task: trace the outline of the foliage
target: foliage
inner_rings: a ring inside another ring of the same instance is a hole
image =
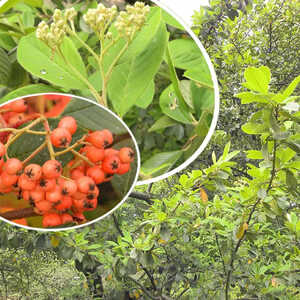
[[[34,252],[30,254],[26,253],[23,249],[16,249],[12,250],[0,250],[1,256],[0,255],[1,293],[2,299],[9,299],[32,298],[40,300],[52,298],[53,299],[73,299],[79,297],[89,299],[89,295],[87,287],[86,279],[83,274],[79,272],[71,264],[60,259],[51,251]]]
[[[35,245],[39,240],[39,248],[51,243],[55,251],[66,259],[71,258],[76,260],[78,269],[94,275],[89,285],[95,296],[101,299],[139,298],[144,299],[234,299],[238,298],[279,299],[296,299],[299,295],[299,230],[299,112],[290,109],[298,105],[298,97],[292,95],[300,78],[296,78],[283,92],[274,93],[269,90],[271,74],[267,67],[253,68],[246,69],[244,86],[250,90],[237,95],[245,105],[255,102],[258,109],[243,127],[244,132],[257,135],[263,145],[260,150],[249,150],[244,153],[251,160],[244,175],[236,177],[232,170],[238,166],[234,160],[239,154],[238,150],[230,151],[230,142],[226,146],[222,154],[218,158],[213,151],[211,165],[203,170],[195,170],[161,183],[154,185],[149,198],[142,201],[132,199],[119,210],[117,215],[82,230],[49,234],[26,235],[27,243]],[[5,231],[13,229],[4,226]],[[144,191],[146,187],[141,187],[139,191]]]
[[[249,66],[255,66],[266,65],[272,70],[272,81],[270,85],[270,90],[276,91],[284,87],[299,75],[300,66],[297,57],[299,57],[299,48],[298,41],[300,37],[299,25],[299,1],[272,0],[268,1],[252,0],[244,0],[224,1],[216,0],[210,2],[210,8],[201,8],[199,12],[194,14],[194,28],[207,51],[214,65],[220,87],[220,93],[221,105],[218,129],[226,132],[228,141],[232,136],[232,144],[235,149],[251,149],[260,147],[260,141],[253,135],[246,135],[240,129],[241,125],[246,122],[249,115],[256,109],[254,105],[242,106],[240,100],[234,95],[246,89],[240,85],[245,69]],[[240,156],[240,163],[244,166],[247,162],[247,158]],[[207,159],[204,153],[203,159],[202,164]],[[207,155],[212,151],[208,148]]]

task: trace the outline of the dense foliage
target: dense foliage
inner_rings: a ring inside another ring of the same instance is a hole
[[[218,131],[205,156],[198,158],[202,166],[201,171],[194,166],[183,174],[147,187],[139,187],[131,199],[109,218],[88,228],[77,231],[52,234],[46,234],[17,230],[1,223],[0,243],[2,248],[15,248],[22,244],[28,251],[34,247],[51,249],[63,258],[75,260],[77,269],[83,271],[89,280],[90,292],[94,299],[297,299],[299,295],[300,278],[299,241],[300,234],[299,201],[299,171],[300,167],[299,152],[299,99],[296,87],[300,80],[296,66],[297,48],[292,46],[299,38],[299,32],[294,25],[298,3],[294,1],[270,1],[265,4],[255,0],[253,8],[242,6],[233,7],[236,14],[227,16],[223,1],[215,1],[209,13],[201,12],[195,21],[202,26],[199,33],[214,61],[221,85],[223,110],[221,116],[220,127],[225,133]],[[275,29],[271,37],[278,33],[273,51],[272,64],[268,64],[263,51],[267,35],[264,30],[268,14]],[[281,63],[280,46],[289,45],[294,54],[286,60],[287,65]],[[240,27],[236,24],[241,24],[240,34],[246,34],[245,26],[258,33],[247,37],[233,34]],[[230,44],[233,37],[243,56],[237,54],[235,45],[230,46],[227,52],[218,46]],[[250,37],[257,38],[257,45],[252,50]],[[285,27],[292,31],[292,40],[288,39],[289,32]],[[251,1],[232,1],[245,4]],[[255,51],[246,55],[248,50]],[[207,34],[204,40],[205,29]]]

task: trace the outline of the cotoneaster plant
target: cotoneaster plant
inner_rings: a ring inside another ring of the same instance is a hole
[[[33,102],[21,99],[3,106],[0,111],[0,119],[2,123],[0,149],[0,193],[5,195],[11,193],[24,200],[33,208],[33,214],[44,216],[42,222],[43,227],[53,227],[68,224],[76,224],[83,223],[87,220],[83,213],[87,211],[93,211],[98,207],[98,202],[101,198],[100,184],[111,181],[115,174],[123,175],[130,171],[131,165],[135,158],[135,152],[129,147],[123,147],[118,150],[113,148],[114,138],[113,133],[107,129],[86,132],[74,142],[73,137],[76,133],[78,128],[76,119],[70,115],[62,117],[55,128],[51,129],[46,114],[53,115],[53,110],[57,110],[57,103],[45,113],[45,107],[53,102],[45,97]],[[10,148],[17,139],[21,139],[24,134],[34,135],[37,139],[43,139],[42,143],[23,160],[10,156]],[[32,163],[38,154],[46,149],[50,158],[41,163]],[[67,154],[71,155],[68,162],[64,167],[60,158]],[[21,219],[17,216],[14,220]],[[27,226],[27,221],[22,223]],[[37,106],[39,110],[35,111]]]

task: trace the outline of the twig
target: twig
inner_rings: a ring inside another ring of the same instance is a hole
[[[215,237],[217,246],[221,260],[222,262],[224,274],[226,277],[226,269],[224,260],[223,255],[221,251],[221,249],[219,243],[218,236],[215,232]]]
[[[149,271],[147,268],[142,265],[141,266],[142,268],[147,275],[151,283],[154,290],[155,291],[157,291],[157,289],[153,276]]]
[[[124,235],[121,229],[117,219],[114,213],[112,215],[114,223],[115,226],[117,230],[122,237],[124,237]]]
[[[159,300],[160,299],[156,297],[151,295],[145,288],[145,287],[136,280],[130,276],[127,276],[127,278],[134,282],[137,286],[138,285],[141,289],[146,295],[147,296],[151,299],[155,300]]]
[[[0,214],[0,216],[8,220],[10,220],[26,218],[34,216],[38,216],[39,215],[35,212],[33,207],[27,207],[29,208],[25,208],[17,210],[10,211]]]

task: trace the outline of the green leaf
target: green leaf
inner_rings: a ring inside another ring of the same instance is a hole
[[[289,85],[284,91],[283,94],[284,98],[286,98],[292,95],[292,94],[296,88],[297,86],[300,82],[300,75],[296,77]]]
[[[265,66],[262,66],[258,68],[254,67],[249,67],[245,70],[244,75],[246,82],[242,84],[249,89],[257,92],[264,93],[264,94],[268,93],[269,85],[271,78],[271,73],[269,68]]]
[[[252,92],[243,92],[241,93],[235,95],[235,96],[241,99],[241,103],[243,104],[254,103],[270,103],[270,101],[263,96]]]
[[[155,85],[154,81],[151,81],[147,88],[145,89],[144,93],[140,96],[135,105],[141,108],[146,109],[152,102],[155,92]]]
[[[200,49],[193,39],[177,39],[170,42],[169,43],[169,47],[170,55],[171,57],[175,67],[186,70],[190,69],[194,69],[199,66],[206,63]]]
[[[242,129],[245,133],[250,134],[260,134],[266,132],[267,128],[268,129],[266,125],[264,124],[249,122],[243,125],[242,124]]]
[[[34,75],[50,82],[53,84],[69,89],[79,89],[83,90],[88,89],[86,85],[70,67],[66,63],[62,57],[57,53],[53,54],[50,48],[44,43],[36,38],[35,33],[29,34],[31,35],[26,36],[21,39],[18,47],[17,56],[19,63],[28,71]],[[84,77],[87,78],[86,70],[80,55],[70,39],[66,37],[61,47],[62,52],[71,65]]]
[[[190,69],[185,72],[184,75],[186,77],[190,79],[195,81],[202,86],[205,87],[212,89],[213,89],[213,83],[209,69],[207,65],[203,63],[194,69]]]
[[[262,152],[257,150],[249,150],[245,153],[247,153],[247,158],[252,159],[264,159]]]
[[[108,87],[109,97],[115,110],[120,116],[124,116],[132,106],[136,104],[138,100],[143,94],[153,79],[162,61],[168,37],[168,35],[164,24],[161,23],[154,38],[147,48],[138,55],[133,57],[129,60],[115,67],[109,82]]]
[[[32,84],[34,85],[30,85],[22,87],[11,92],[7,94],[3,97],[0,99],[0,103],[2,103],[12,99],[24,96],[33,94],[44,93],[58,92],[60,91],[56,89],[51,86],[50,86],[43,84]]]
[[[4,13],[15,6],[17,3],[22,2],[23,2],[31,6],[36,7],[42,7],[43,3],[43,1],[41,0],[8,0],[0,7],[0,14]]]
[[[1,48],[0,49],[0,86],[2,85],[6,86],[7,85],[11,70],[11,64],[8,56],[6,52]]]
[[[193,122],[192,118],[191,118],[189,109],[187,110],[180,105],[178,98],[177,98],[174,90],[174,86],[171,84],[163,91],[160,97],[160,106],[164,114],[177,121],[186,124],[192,124]]]
[[[116,117],[99,106],[93,103],[87,101],[74,99],[69,104],[61,116],[73,116],[77,120],[77,124],[81,127],[93,130],[101,130],[106,128],[110,130],[116,134],[120,134],[127,133],[127,129],[123,125]]]
[[[185,30],[185,28],[172,16],[164,10],[162,10],[162,12],[163,20],[169,25],[178,29],[186,31]]]
[[[148,131],[150,132],[157,131],[173,126],[179,123],[177,123],[177,122],[167,116],[164,115],[155,122]]]
[[[0,31],[0,43],[0,47],[4,48],[6,51],[10,51],[12,49],[16,46],[16,44],[12,37],[8,33]],[[0,29],[1,31],[1,23],[0,25]]]
[[[293,173],[293,172],[289,171],[291,170],[285,169],[286,177],[286,183],[288,187],[292,190],[293,190],[297,189],[298,185],[297,179],[296,178]]]
[[[283,143],[287,145],[290,149],[294,150],[297,154],[300,154],[300,144],[297,143],[292,141],[284,141]]]
[[[191,91],[192,95],[193,105],[195,109],[197,118],[200,118],[204,111],[208,111],[213,112],[214,106],[214,90],[210,88],[204,87],[199,87],[196,83],[192,82],[191,83]]]
[[[165,152],[156,154],[146,161],[145,161],[141,167],[141,173],[145,175],[154,177],[165,173],[169,171],[175,163],[179,160],[182,155],[182,151],[174,151],[172,152]]]

